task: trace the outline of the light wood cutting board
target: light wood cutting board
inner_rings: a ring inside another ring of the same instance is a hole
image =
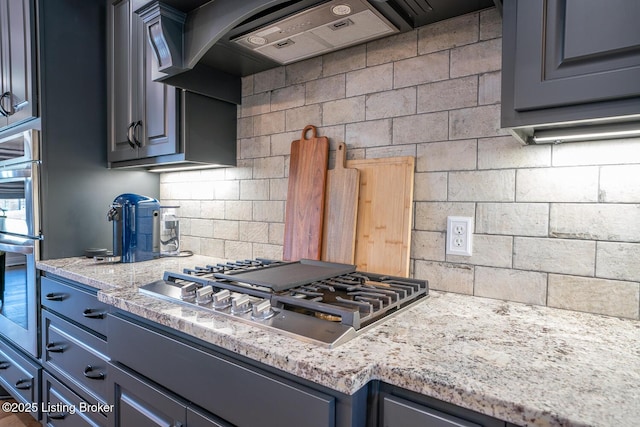
[[[346,156],[346,143],[340,143],[337,147],[335,165],[334,169],[328,171],[325,201],[322,253],[321,260],[340,263],[354,264],[355,254],[357,211],[359,188],[359,177],[360,173],[357,169],[345,168]]]
[[[325,137],[317,137],[317,131],[314,126],[309,125],[304,128],[300,140],[292,141],[291,150],[287,199],[286,203],[283,254],[283,260],[296,261],[303,259],[319,260],[321,255],[322,234],[326,180],[328,164],[329,140]],[[311,131],[311,138],[307,139],[306,134]]]
[[[409,270],[413,203],[414,171],[415,161],[414,157],[396,157],[390,158],[351,160],[346,162],[347,168],[355,168],[360,171],[355,258],[357,270],[404,277],[409,277]]]

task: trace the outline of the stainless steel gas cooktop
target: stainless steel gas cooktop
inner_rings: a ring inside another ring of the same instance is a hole
[[[428,283],[424,280],[396,277],[357,271],[354,265],[307,260],[286,262],[263,259],[254,259],[185,269],[182,273],[165,272],[163,279],[143,286],[139,289],[141,293],[185,304],[294,337],[301,340],[332,348],[351,339],[370,327],[425,298],[428,294]]]

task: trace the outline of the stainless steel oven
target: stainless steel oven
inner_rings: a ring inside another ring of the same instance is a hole
[[[39,180],[41,163],[38,158],[38,131],[29,130],[12,136],[0,139],[0,334],[36,357],[38,356],[37,333],[38,329],[37,310],[38,306],[35,263],[39,255],[39,241],[41,237],[39,210]]]

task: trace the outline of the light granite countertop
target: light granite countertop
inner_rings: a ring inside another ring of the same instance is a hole
[[[184,268],[220,261],[212,258],[195,256],[186,258],[169,258],[130,264],[100,263],[84,258],[71,258],[38,262],[39,269],[98,289],[98,299],[121,309],[281,370],[347,394],[352,394],[370,381],[376,379],[520,425],[535,426],[562,426],[635,427],[640,425],[640,322],[636,321],[433,291],[428,299],[334,349],[325,349],[220,316],[140,294],[137,287],[161,278],[165,270],[180,271]]]

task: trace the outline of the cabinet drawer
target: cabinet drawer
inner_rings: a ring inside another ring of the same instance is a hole
[[[9,391],[15,398],[23,403],[38,403],[39,372],[40,368],[33,362],[21,355],[7,344],[0,340],[0,385]],[[37,411],[31,414],[37,419],[38,415]]]
[[[386,396],[383,401],[384,427],[482,427],[478,424],[472,423],[451,415],[438,411],[434,409],[395,397]]]
[[[91,293],[45,277],[41,277],[41,304],[48,309],[55,312],[99,333],[106,336],[106,316],[109,310],[108,305],[98,301],[96,295]]]
[[[235,360],[165,335],[123,318],[109,315],[109,353],[113,361],[118,361],[213,414],[238,427],[265,426],[289,426],[326,427],[335,425],[335,398],[263,371]],[[145,348],[146,352],[140,352],[136,348]],[[250,401],[251,411],[246,410]],[[134,349],[132,342],[137,344]]]
[[[51,313],[43,311],[42,318],[42,359],[44,367],[67,378],[75,384],[103,402],[107,400],[107,388],[106,383],[107,369],[106,342],[97,337]]]
[[[47,426],[84,427],[102,427],[107,425],[107,417],[105,411],[97,410],[70,389],[63,385],[47,372],[43,372],[42,383],[43,381],[42,399],[43,419]]]

